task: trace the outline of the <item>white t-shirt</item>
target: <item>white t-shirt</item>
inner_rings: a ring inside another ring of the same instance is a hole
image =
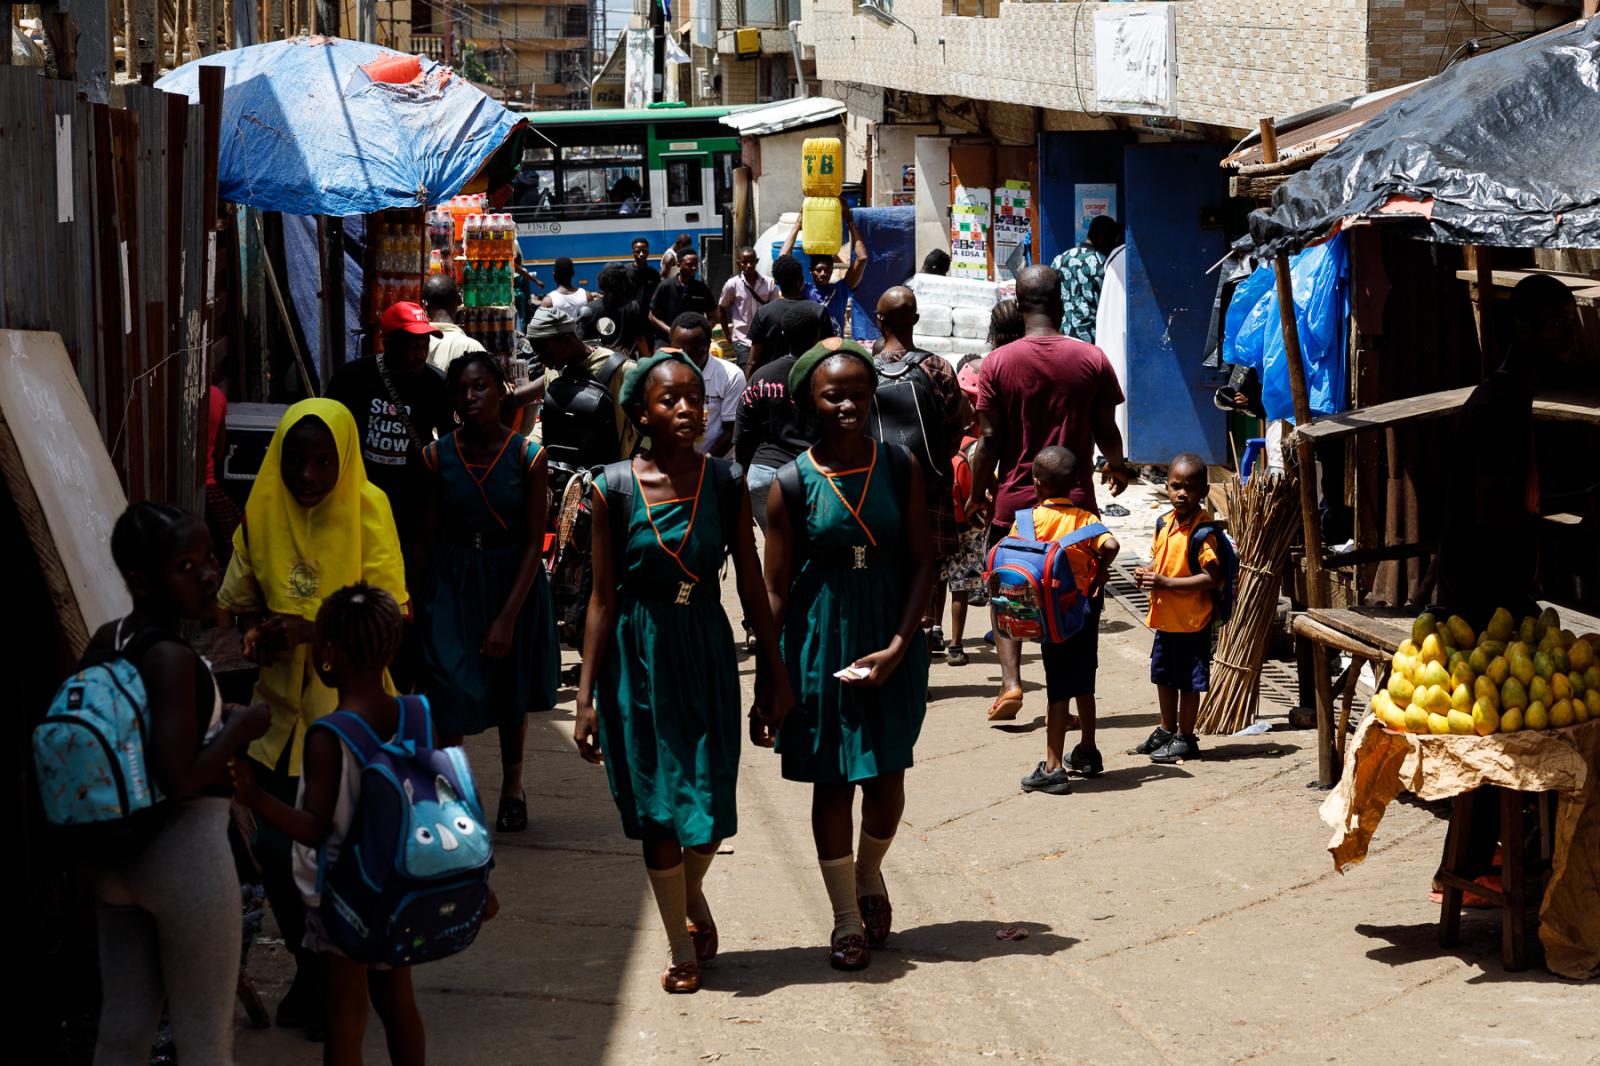
[[[456,324],[448,322],[437,322],[433,324],[442,332],[443,336],[430,338],[428,362],[442,373],[447,372],[450,364],[455,358],[470,352],[480,352],[485,350],[482,344],[467,334]]]
[[[349,833],[360,794],[361,765],[359,759],[341,739],[342,770],[335,808],[328,836],[319,851],[327,857],[327,869],[331,871],[340,854],[342,842]],[[294,842],[291,849],[292,876],[308,910],[321,906],[318,882],[319,849]],[[297,792],[296,806],[303,805],[305,780],[302,776]]]
[[[696,443],[696,449],[704,454],[712,445],[720,443],[723,434],[731,434],[738,404],[746,385],[745,375],[733,362],[713,355],[708,357],[703,373],[706,402],[706,431]]]

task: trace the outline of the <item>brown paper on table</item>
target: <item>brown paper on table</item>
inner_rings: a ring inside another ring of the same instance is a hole
[[[1565,729],[1476,736],[1395,734],[1369,714],[1348,744],[1342,780],[1321,806],[1322,819],[1335,829],[1328,848],[1340,873],[1365,859],[1370,841],[1388,805],[1403,790],[1429,801],[1451,797],[1487,784],[1531,792],[1557,791],[1558,801],[1552,844],[1552,871],[1540,912],[1540,937],[1550,971],[1578,980],[1600,976],[1600,719]]]

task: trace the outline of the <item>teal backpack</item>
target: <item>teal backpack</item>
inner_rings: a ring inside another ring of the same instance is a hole
[[[124,620],[118,623],[113,649],[86,657],[78,670],[61,684],[45,718],[32,732],[35,769],[46,818],[54,827],[119,828],[155,810],[165,799],[149,771],[148,760],[151,726],[145,687],[135,662],[151,645],[174,637],[151,629],[123,637]]]

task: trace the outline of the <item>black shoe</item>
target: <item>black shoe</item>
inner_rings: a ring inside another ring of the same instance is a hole
[[[1150,755],[1155,751],[1164,746],[1174,737],[1175,733],[1158,725],[1144,742],[1134,748],[1128,750],[1128,754]]]
[[[1160,764],[1171,764],[1187,759],[1198,758],[1200,751],[1197,739],[1193,733],[1172,736],[1165,745],[1149,754],[1151,761]]]
[[[936,653],[941,652],[946,648],[946,642],[940,625],[934,625],[927,631],[931,651]]]
[[[962,646],[958,644],[948,644],[945,653],[947,663],[952,666],[960,666],[967,665],[969,661],[968,657]]]
[[[1075,746],[1068,758],[1067,763],[1071,770],[1087,777],[1096,776],[1103,772],[1103,759],[1101,753],[1096,748],[1085,749],[1082,744]]]
[[[1046,771],[1044,763],[1041,761],[1033,772],[1022,779],[1021,786],[1025,792],[1040,792],[1053,795],[1065,795],[1071,792],[1070,780],[1064,767],[1051,771]]]
[[[528,823],[526,799],[522,798],[502,797],[499,803],[496,822],[496,831],[503,833],[520,832],[526,830]]]

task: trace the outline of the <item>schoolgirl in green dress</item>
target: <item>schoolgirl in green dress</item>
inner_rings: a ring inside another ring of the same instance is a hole
[[[828,960],[837,969],[859,970],[869,962],[868,945],[880,946],[889,934],[892,914],[880,867],[904,809],[904,779],[927,707],[928,651],[918,629],[933,579],[933,558],[921,470],[904,448],[875,442],[867,432],[876,376],[872,357],[855,342],[830,337],[800,357],[789,375],[788,392],[821,432],[818,443],[778,472],[769,499],[765,578],[774,616],[781,628],[784,663],[797,701],[776,738],[784,778],[813,784],[812,827],[822,873],[835,915]],[[863,795],[860,845],[852,850],[854,793],[858,785]]]
[[[704,387],[699,369],[680,350],[662,349],[626,374],[620,400],[653,447],[639,458],[610,465],[595,482],[592,524],[593,593],[589,604],[575,730],[579,752],[591,762],[603,762],[627,837],[640,840],[649,877],[672,954],[660,981],[667,992],[695,992],[699,986],[699,964],[717,954],[717,931],[701,886],[719,843],[737,831],[735,794],[740,742],[740,694],[733,636],[721,603],[718,572],[724,558],[732,554],[740,597],[757,636],[757,708],[752,714],[751,739],[765,744],[793,701],[778,655],[776,631],[767,608],[742,474],[735,463],[698,454],[693,445],[704,429]]]
[[[554,707],[558,682],[559,649],[551,597],[541,555],[548,503],[547,462],[540,446],[503,426],[499,409],[510,388],[496,359],[477,351],[454,359],[447,374],[461,428],[422,450],[433,493],[424,522],[423,648],[429,697],[440,744],[459,744],[462,738],[494,727],[499,732],[502,779],[496,827],[499,832],[519,832],[528,826],[522,771],[527,712]]]

